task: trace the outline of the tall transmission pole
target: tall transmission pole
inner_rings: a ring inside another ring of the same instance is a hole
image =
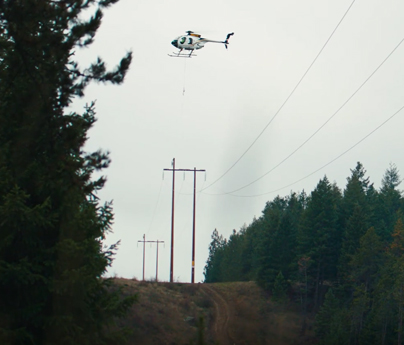
[[[173,171],[172,192],[172,206],[171,227],[171,244],[170,263],[170,282],[173,282],[173,270],[174,250],[174,208],[175,188],[175,170],[176,172],[175,165],[175,158],[173,158],[172,165],[173,169],[164,169],[164,171]]]
[[[154,241],[146,241],[145,237],[145,233],[143,236],[143,240],[141,240],[137,241],[143,243],[143,282],[145,279],[145,244],[148,243],[156,243],[157,245],[156,264],[156,282],[158,278],[158,247],[159,243],[164,243],[164,241],[158,241],[160,240]]]
[[[172,211],[171,234],[171,249],[170,272],[170,282],[173,282],[173,276],[174,254],[174,203],[175,181],[175,171],[190,171],[194,172],[194,198],[193,205],[194,203],[193,212],[193,231],[192,254],[192,265],[191,278],[191,282],[194,283],[195,259],[195,220],[196,198],[196,172],[203,172],[207,171],[202,169],[198,170],[196,168],[192,169],[175,169],[175,159],[174,157],[172,163],[173,169],[164,169],[164,171],[173,171],[172,198]]]

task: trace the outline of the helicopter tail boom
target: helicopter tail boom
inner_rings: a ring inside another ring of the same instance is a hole
[[[233,34],[234,36],[234,31],[233,33],[229,33],[226,37],[225,41],[210,40],[210,39],[203,38],[202,37],[200,41],[206,43],[208,42],[213,43],[220,43],[225,45],[225,46],[227,50],[227,46],[229,43],[229,39]]]

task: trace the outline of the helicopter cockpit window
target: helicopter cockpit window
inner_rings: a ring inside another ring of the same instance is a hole
[[[181,37],[180,42],[180,44],[184,44],[186,40],[186,37]]]
[[[188,44],[192,44],[193,42],[192,38],[188,38]]]

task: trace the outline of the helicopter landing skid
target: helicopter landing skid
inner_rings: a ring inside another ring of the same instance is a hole
[[[174,57],[190,58],[196,56],[198,55],[193,55],[192,53],[190,54],[186,54],[175,53],[171,54],[167,54],[169,55],[167,56]]]

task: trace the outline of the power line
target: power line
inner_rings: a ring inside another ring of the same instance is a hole
[[[282,104],[271,119],[259,134],[250,145],[238,159],[218,178],[206,187],[203,189],[205,190],[209,188],[225,176],[246,154],[254,145],[258,140],[280,112],[299,86],[312,67],[327,45],[342,22],[355,2],[357,0],[353,0],[328,38],[314,59],[306,70],[303,75]]]
[[[350,151],[357,146],[374,133],[383,126],[400,112],[404,109],[404,105],[400,108],[392,115],[373,130],[360,140],[348,149],[326,164],[300,179],[294,182],[280,188],[264,193],[253,195],[243,195],[227,194],[236,197],[257,197],[266,195],[277,192],[284,189],[296,184],[313,175],[334,162]],[[214,194],[205,193],[203,194],[212,195],[216,195]]]
[[[403,38],[387,56],[377,67],[365,80],[348,98],[320,127],[307,139],[291,153],[279,163],[271,169],[264,174],[253,181],[237,189],[228,192],[222,193],[217,193],[216,195],[232,194],[245,188],[251,185],[260,180],[266,176],[280,166],[298,151],[308,142],[323,128],[331,121],[331,119],[339,113],[341,109],[345,107],[349,102],[376,73],[393,54],[403,42],[404,38]]]
[[[163,178],[162,180],[158,194],[157,199],[157,200],[152,216],[150,224],[148,229],[146,233],[147,234],[149,233],[153,223],[157,209],[159,204],[161,193],[162,187],[164,182]]]

